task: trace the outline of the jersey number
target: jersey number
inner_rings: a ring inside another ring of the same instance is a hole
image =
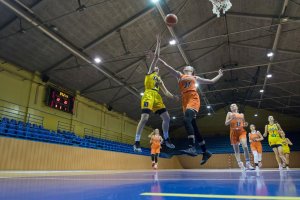
[[[184,88],[186,88],[190,87],[191,82],[185,82],[184,84]]]
[[[241,124],[242,123],[238,121],[237,123],[237,127],[239,127]]]

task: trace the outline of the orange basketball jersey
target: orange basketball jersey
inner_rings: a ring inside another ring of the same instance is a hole
[[[197,80],[196,82],[196,77],[192,75],[186,75],[182,74],[179,80],[179,87],[182,95],[187,92],[190,91],[198,92],[197,91],[196,84]]]
[[[158,136],[154,136],[156,135],[152,136],[152,140],[150,141],[152,141],[151,148],[160,148],[160,147],[161,143],[160,145],[161,141],[160,138],[162,137]]]
[[[244,128],[244,118],[243,114],[237,113],[231,113],[235,115],[235,119],[231,120],[230,125],[230,129],[235,130],[243,130]]]
[[[254,133],[250,133],[250,140],[252,140],[252,142],[257,142],[254,140],[260,138],[260,137],[257,132],[257,131]]]

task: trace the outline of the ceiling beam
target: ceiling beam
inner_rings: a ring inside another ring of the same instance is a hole
[[[152,5],[147,7],[133,16],[128,19],[102,35],[92,41],[84,46],[82,49],[82,51],[86,51],[98,45],[104,41],[109,38],[120,30],[132,24],[150,13],[156,8]],[[57,63],[43,71],[43,73],[49,73],[54,69],[55,69],[72,58],[74,56],[70,55],[68,56],[57,62]]]
[[[254,68],[259,67],[267,67],[269,63],[269,62],[265,63],[261,63],[250,65],[242,65],[239,67],[225,69],[223,70],[224,72],[231,71],[246,69]],[[271,62],[272,65],[278,64],[282,64],[292,62],[300,61],[300,58],[297,58],[293,59],[289,59],[277,61]],[[195,74],[198,75],[203,75],[216,73],[219,71],[213,70],[215,71],[211,71]],[[212,68],[214,67],[210,67],[208,68]]]
[[[276,53],[277,48],[281,33],[282,28],[281,19],[285,14],[289,1],[290,0],[284,0],[280,15],[279,14],[279,18],[278,18],[280,22],[278,26],[277,27],[276,33],[273,44],[272,48],[272,52]],[[265,76],[264,83],[262,87],[263,90],[265,90],[268,78],[267,79],[267,74],[269,74],[271,69],[272,63],[276,54],[270,58],[270,61],[267,67],[267,70]],[[258,107],[259,109],[261,105],[261,101],[260,101],[258,105]],[[261,93],[261,99],[263,98],[264,93]]]
[[[261,14],[255,14],[236,12],[232,12],[228,11],[230,12],[226,12],[226,15],[231,17],[246,18],[256,19],[263,20],[267,20],[278,19],[278,16],[273,15]],[[289,20],[300,20],[300,17],[289,17]]]
[[[1,3],[18,15],[26,20],[33,25],[37,27],[38,31],[39,30],[55,41],[55,42],[59,44],[71,53],[75,55],[81,59],[89,65],[93,67],[110,79],[111,79],[118,84],[122,86],[132,94],[138,98],[140,98],[140,96],[138,92],[132,88],[127,86],[116,77],[115,77],[108,72],[104,69],[93,63],[93,60],[85,54],[80,51],[77,49],[67,41],[58,36],[56,33],[51,30],[48,29],[37,17],[25,12],[19,7],[8,0],[0,0]]]
[[[291,99],[293,97],[300,97],[300,93],[299,95],[286,95],[282,96],[270,97],[264,97],[263,100],[281,99],[287,98]],[[237,103],[241,103],[245,101],[250,102],[258,102],[262,100],[259,98],[255,98],[257,99],[248,99],[234,102]],[[225,102],[219,102],[210,104],[212,106],[227,105],[227,103]],[[173,108],[168,108],[168,111],[179,110],[183,108],[181,107],[177,107]]]
[[[199,30],[207,26],[211,23],[217,18],[215,17],[213,17],[206,20],[190,30],[183,34],[180,38],[185,39],[187,38],[198,31]],[[141,62],[142,62],[146,59],[144,58],[140,58],[142,59],[137,60],[127,66],[126,66],[122,69],[116,73],[114,74],[117,76],[129,70]],[[84,93],[88,91],[90,89],[103,82],[106,79],[101,79],[83,89],[81,92]],[[169,48],[169,45],[166,45],[160,48],[161,52]]]
[[[207,26],[218,18],[215,17],[212,17],[208,19],[201,23],[197,26],[183,34],[180,38],[185,39],[187,38],[198,31],[199,30]],[[215,36],[210,37],[198,40],[196,41],[202,41],[219,38],[226,37],[229,35],[233,35],[237,34],[244,33],[251,31],[268,28],[274,26],[279,25],[277,24],[271,24],[273,25],[269,25],[261,27],[253,28],[246,30],[234,32],[227,34],[226,34]],[[118,75],[130,69],[140,62],[144,60],[144,58],[142,58],[125,67],[120,71],[115,74],[116,75]],[[85,87],[87,88],[81,91],[84,92],[99,84],[104,81],[103,79],[101,80],[99,80],[87,87]],[[161,51],[162,51],[168,48],[169,46],[167,45],[163,47],[162,46]],[[187,44],[191,42],[183,42],[185,43],[180,43],[183,44]]]
[[[0,32],[11,24],[16,20],[19,18],[17,16],[7,22],[5,24],[0,27]],[[36,2],[32,5],[31,4],[31,9],[32,9],[39,5],[43,0],[39,0]]]
[[[247,44],[238,43],[232,42],[234,43],[230,43],[232,47],[233,46],[245,48],[250,48],[260,50],[267,50],[265,51],[269,50],[269,48],[260,46]],[[283,49],[277,49],[276,52],[291,54],[295,54],[299,55],[300,53],[300,51],[289,50]]]
[[[262,84],[258,84],[256,85],[244,86],[238,87],[226,88],[214,90],[204,92],[204,94],[207,94],[217,92],[228,91],[235,90],[244,89],[256,87],[260,87],[264,85]],[[293,80],[291,81],[278,82],[272,83],[268,83],[266,84],[267,86],[278,85],[293,83],[295,83],[300,82],[300,80]]]
[[[222,70],[225,72],[230,71],[232,71],[245,69],[252,68],[260,67],[265,67],[269,64],[267,63],[262,63],[260,64],[248,65],[244,65],[239,67],[227,69]],[[278,61],[271,63],[274,64],[281,64],[291,62],[300,61],[300,58],[296,58],[298,59],[290,59]],[[217,73],[219,71],[208,71],[210,72],[206,72],[197,74],[195,75],[201,75],[201,76],[209,74]],[[165,78],[168,76],[168,73],[165,74],[160,77]],[[143,85],[142,87],[136,89],[139,91],[143,89]],[[176,68],[174,69],[178,69],[182,67],[183,66],[180,66]],[[118,98],[120,99],[116,99],[114,102],[119,100],[123,98]],[[121,97],[124,97],[128,95],[129,94],[125,94],[125,95]],[[214,67],[209,67],[212,68]],[[269,83],[268,85],[270,85]],[[193,64],[193,61],[192,62]]]
[[[190,62],[186,54],[181,46],[179,42],[179,40],[176,34],[175,33],[174,29],[171,27],[166,25],[168,30],[172,37],[176,42],[176,45],[182,57],[185,62],[186,65],[190,65]],[[155,4],[163,20],[165,20],[166,15],[161,6],[159,2],[158,2]],[[209,102],[207,98],[203,94],[203,99],[206,105],[209,105]],[[199,90],[202,95],[202,91],[200,87],[198,87]],[[207,22],[203,24],[205,25],[206,25],[209,23]],[[203,26],[204,25],[202,24],[199,26]],[[212,20],[207,20],[209,21],[213,20],[211,19]]]

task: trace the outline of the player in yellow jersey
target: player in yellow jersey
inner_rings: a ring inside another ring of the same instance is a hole
[[[154,55],[154,57],[144,81],[145,90],[143,96],[141,100],[141,106],[142,112],[140,120],[136,130],[135,143],[133,147],[135,152],[142,152],[140,144],[141,134],[145,125],[149,118],[149,114],[152,112],[159,114],[163,121],[162,126],[163,134],[166,146],[173,149],[175,147],[171,142],[169,138],[169,127],[170,117],[163,102],[161,95],[159,93],[160,88],[167,97],[172,98],[177,100],[178,98],[169,92],[166,88],[163,82],[159,76],[159,69],[156,65],[159,58],[160,50],[160,36],[157,36],[157,43]]]
[[[265,137],[267,137],[268,134],[268,140],[269,144],[273,151],[275,155],[280,170],[282,170],[283,166],[284,165],[285,165],[286,160],[283,154],[282,144],[282,140],[281,135],[283,132],[281,127],[277,122],[276,124],[273,116],[269,116],[268,118],[269,124],[265,126],[265,131],[263,135]]]
[[[286,138],[286,136],[284,132],[282,134],[283,139],[282,137],[282,143],[283,153],[286,159],[286,162],[284,168],[285,166],[288,171],[289,169],[289,161],[290,149],[289,145],[293,145],[291,141],[290,142],[289,138]]]

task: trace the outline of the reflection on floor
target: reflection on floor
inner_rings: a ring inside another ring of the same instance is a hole
[[[21,199],[24,200],[84,200],[126,199],[160,200],[165,199],[169,200],[178,199],[250,199],[261,199],[300,200],[300,170],[281,171],[275,170],[261,170],[260,172],[252,171],[242,172],[238,170],[165,170],[161,171],[102,171],[42,172],[18,172],[14,171],[4,172],[0,172],[0,199],[11,200]]]

